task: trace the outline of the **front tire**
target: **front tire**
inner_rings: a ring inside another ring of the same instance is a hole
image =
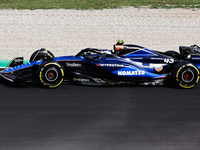
[[[56,62],[50,61],[48,61],[44,63],[40,65],[40,66],[37,71],[37,75],[39,79],[39,81],[43,86],[51,88],[55,88],[59,86],[63,81],[64,77],[64,72],[62,66]]]
[[[175,81],[179,87],[184,88],[193,88],[199,81],[199,71],[197,67],[191,63],[187,62],[182,62],[178,63],[175,67],[175,72],[174,70],[175,76]]]
[[[41,48],[41,49],[34,52],[31,56],[29,62],[31,62],[43,59],[52,58],[54,57],[53,53],[52,53],[48,50],[44,48]]]

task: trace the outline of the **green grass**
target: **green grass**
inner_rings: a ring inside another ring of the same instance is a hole
[[[0,0],[0,9],[94,9],[115,8],[119,8],[125,6],[131,6],[139,8],[143,6],[148,6],[152,8],[199,8],[200,6],[200,0]]]
[[[11,60],[0,60],[0,69],[3,68],[4,68],[9,64]],[[30,61],[28,60],[24,60],[24,63],[28,63]]]

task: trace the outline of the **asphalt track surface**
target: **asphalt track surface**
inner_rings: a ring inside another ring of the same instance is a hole
[[[171,87],[161,87],[157,86],[153,87],[107,87],[79,86],[66,83],[62,84],[59,88],[51,89],[40,88],[33,86],[18,86],[9,84],[1,79],[0,86],[0,149],[3,150],[189,150],[200,150],[200,98],[199,98],[200,84],[190,90],[179,89]]]

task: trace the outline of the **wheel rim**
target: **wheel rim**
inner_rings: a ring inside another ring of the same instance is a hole
[[[47,81],[52,82],[56,81],[58,77],[58,72],[56,68],[52,67],[53,68],[50,68],[46,71],[45,76],[45,77]]]
[[[192,82],[194,79],[194,74],[192,70],[188,69],[189,70],[186,70],[183,72],[181,77],[183,82],[188,83]]]

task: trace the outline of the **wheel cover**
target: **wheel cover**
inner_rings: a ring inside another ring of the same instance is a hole
[[[45,73],[45,77],[47,81],[52,82],[56,81],[58,77],[59,76],[56,68],[52,67],[53,68],[49,68]]]
[[[189,83],[193,81],[195,76],[193,71],[190,69],[186,69],[188,70],[184,70],[181,76],[183,82],[188,83]]]

